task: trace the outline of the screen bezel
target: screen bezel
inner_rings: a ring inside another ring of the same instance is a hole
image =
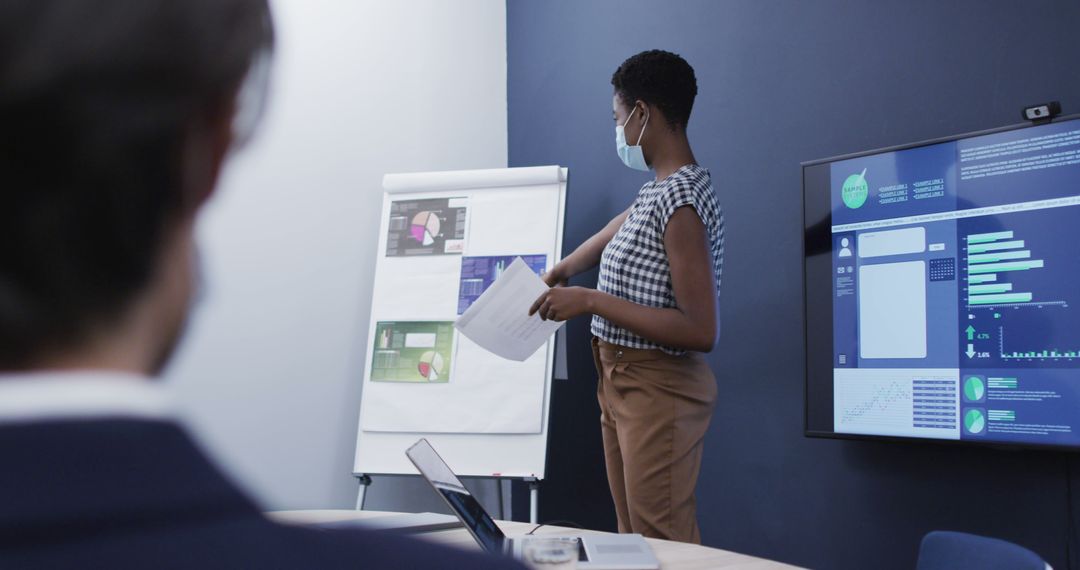
[[[816,244],[808,243],[808,235],[813,229],[823,227],[829,231],[823,235],[827,237],[831,236],[831,192],[822,197],[808,197],[807,178],[807,168],[824,166],[839,161],[891,152],[895,152],[993,134],[1037,127],[1048,124],[1080,120],[1080,113],[1057,116],[1051,121],[1037,123],[1027,122],[936,138],[927,140],[802,162],[801,170],[804,230],[802,234],[803,246],[803,335],[805,356],[804,393],[804,436],[813,438],[893,442],[915,444],[959,445],[989,448],[1068,452],[1080,452],[1080,444],[1072,445],[943,439],[878,435],[838,433],[834,429],[827,431],[810,428],[810,408],[811,376],[816,368],[820,374],[821,360],[820,351],[812,350],[813,343],[810,337],[810,324],[811,302],[822,297],[810,298],[810,278],[809,271],[810,247]],[[829,358],[825,358],[830,376],[832,372],[832,298],[830,286],[824,300],[828,300],[827,320],[829,334],[827,340]],[[818,214],[813,222],[810,217],[811,213]],[[828,251],[832,250],[831,238],[828,244]],[[825,215],[819,214],[823,206]]]

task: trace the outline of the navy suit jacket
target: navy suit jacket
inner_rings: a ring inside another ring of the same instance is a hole
[[[211,464],[179,425],[167,421],[120,419],[56,420],[22,424],[0,424],[0,568],[149,568],[158,569],[201,568],[351,568],[364,569],[455,568],[496,569],[521,568],[513,561],[481,553],[468,553],[401,536],[359,530],[302,528],[276,524],[263,517],[257,506]]]

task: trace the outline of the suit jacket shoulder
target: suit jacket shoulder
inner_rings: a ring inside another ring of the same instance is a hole
[[[0,457],[4,458],[0,482],[0,568],[155,568],[159,569],[220,568],[521,568],[510,560],[443,547],[412,538],[358,530],[302,528],[276,524],[265,518],[253,502],[214,467],[179,425],[171,422],[123,419],[62,420],[0,426]]]

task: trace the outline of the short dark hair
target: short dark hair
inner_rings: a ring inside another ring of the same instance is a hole
[[[85,338],[93,328],[118,317],[151,279],[169,224],[194,211],[185,183],[185,145],[190,146],[195,126],[225,116],[256,57],[272,47],[273,33],[267,0],[5,0],[0,3],[0,277],[0,368],[20,368],[44,351],[62,349]]]
[[[692,67],[679,55],[664,50],[649,50],[635,55],[624,61],[613,74],[611,82],[620,99],[628,105],[633,105],[637,99],[658,107],[667,119],[670,126],[684,128],[688,122],[697,92],[696,76]]]

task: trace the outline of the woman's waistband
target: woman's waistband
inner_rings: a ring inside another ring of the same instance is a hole
[[[687,353],[683,355],[673,355],[658,349],[638,349],[615,344],[593,337],[592,343],[599,354],[601,359],[607,361],[633,362],[637,361],[660,360],[683,361],[693,357],[694,353]]]

